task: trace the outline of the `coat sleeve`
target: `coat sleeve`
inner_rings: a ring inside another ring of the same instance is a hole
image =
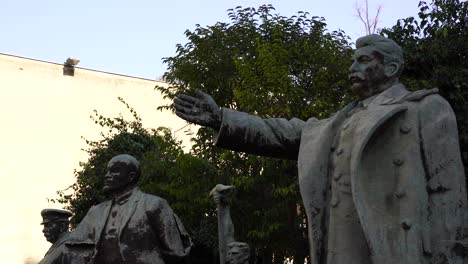
[[[294,118],[290,120],[279,118],[262,119],[255,116],[229,109],[223,108],[223,119],[220,128],[215,137],[214,143],[218,147],[257,155],[296,160],[298,155],[302,128],[306,125],[304,121]]]
[[[465,215],[467,212],[467,201],[464,170],[459,147],[458,132],[455,116],[448,102],[438,95],[432,95],[426,97],[420,102],[419,115],[420,124],[419,131],[422,140],[421,147],[427,182],[427,190],[429,198],[429,218],[432,255],[437,258],[453,260],[449,263],[458,263],[460,257],[458,253],[461,245],[456,241],[461,241],[463,233]]]
[[[146,212],[151,226],[157,236],[160,243],[159,246],[165,263],[185,263],[185,260],[188,258],[192,244],[190,238],[179,218],[178,218],[164,199],[158,198],[156,207]]]

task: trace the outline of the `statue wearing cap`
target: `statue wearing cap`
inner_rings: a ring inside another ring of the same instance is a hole
[[[104,191],[111,195],[112,199],[92,207],[71,235],[66,243],[69,248],[91,246],[90,263],[109,264],[129,263],[136,264],[156,263],[161,264],[168,263],[173,264],[186,263],[191,247],[191,241],[181,222],[172,210],[165,199],[141,192],[136,185],[140,175],[140,164],[134,157],[125,154],[116,156],[109,161],[106,174],[104,178]]]
[[[65,249],[64,243],[69,235],[69,218],[72,214],[69,211],[57,209],[43,209],[41,213],[43,220],[41,224],[43,227],[43,232],[45,237],[52,245],[47,252],[44,257],[38,264],[60,263]]]

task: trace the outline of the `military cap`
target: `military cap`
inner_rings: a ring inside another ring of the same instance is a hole
[[[41,215],[43,219],[43,220],[41,224],[49,223],[50,222],[59,221],[68,220],[69,217],[72,216],[72,213],[68,211],[59,209],[44,209],[41,211]]]

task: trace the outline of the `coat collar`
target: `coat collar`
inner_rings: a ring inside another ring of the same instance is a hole
[[[132,194],[127,198],[128,200],[125,204],[122,209],[122,213],[124,217],[124,218],[120,227],[120,231],[119,234],[121,234],[123,229],[127,224],[129,220],[134,213],[136,209],[139,200],[140,200],[142,192],[140,191],[138,187],[135,187],[130,193]]]
[[[358,121],[355,140],[354,144],[357,146],[353,154],[354,166],[360,158],[363,149],[372,135],[379,127],[396,114],[407,110],[407,106],[401,103],[401,99],[410,93],[406,89],[402,84],[396,84],[378,95],[370,102],[365,112],[363,112]]]
[[[114,196],[112,200],[113,200],[114,203],[119,203],[117,204],[122,205],[128,201],[130,197],[137,188],[138,187],[134,187],[126,192],[117,196]]]
[[[404,86],[403,84],[399,83],[397,83],[381,93],[376,95],[376,97],[369,103],[372,104],[385,105],[394,104],[398,102],[405,96],[410,93]]]

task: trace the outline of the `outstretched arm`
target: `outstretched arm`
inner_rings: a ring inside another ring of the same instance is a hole
[[[279,118],[264,119],[245,113],[226,108],[222,109],[218,106],[211,96],[197,90],[195,96],[191,96],[184,94],[178,94],[174,100],[177,115],[186,121],[200,125],[213,128],[217,132],[214,141],[215,145],[222,148],[258,155],[290,159],[297,159],[299,148],[302,129],[305,124],[304,121],[294,118],[290,120]]]

